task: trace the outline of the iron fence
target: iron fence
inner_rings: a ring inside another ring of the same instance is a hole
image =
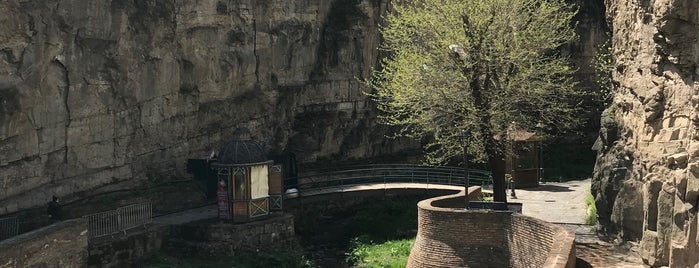
[[[285,181],[286,188],[296,188],[300,190],[318,189],[325,188],[372,183],[410,183],[433,184],[465,186],[466,180],[464,169],[459,167],[441,166],[397,165],[367,165],[365,166],[357,166],[342,170],[323,172],[310,175],[288,178]],[[476,186],[489,187],[492,183],[492,179],[491,172],[483,170],[473,169],[468,169],[468,182],[469,186]]]
[[[17,217],[8,217],[6,218],[0,218],[0,240],[8,239],[9,238],[15,236],[19,234],[19,222]]]
[[[115,210],[101,212],[83,216],[88,226],[88,236],[90,240],[101,237],[113,235],[121,232],[125,232],[136,227],[143,226],[152,222],[152,207],[150,202],[145,203],[135,204],[118,208]]]
[[[120,221],[120,225],[121,231],[126,231],[133,228],[148,224],[152,222],[152,210],[151,203],[147,203],[135,204],[123,207],[118,208],[116,211]]]

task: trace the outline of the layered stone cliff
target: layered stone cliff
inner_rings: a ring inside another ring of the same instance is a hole
[[[375,115],[358,79],[366,77],[377,62],[378,25],[387,4],[380,0],[263,0],[9,0],[0,2],[0,160],[0,214],[45,204],[51,195],[68,196],[78,193],[93,193],[137,185],[155,174],[182,174],[184,159],[206,157],[229,139],[236,128],[245,126],[271,153],[294,152],[300,161],[311,161],[319,157],[353,158],[385,154],[411,145],[401,141],[390,141],[384,138],[386,131],[375,124]]]
[[[596,201],[602,233],[627,240],[639,240],[643,260],[652,266],[689,267],[699,263],[699,244],[697,216],[699,189],[699,89],[697,64],[699,60],[699,2],[692,0],[643,0],[639,1],[607,0],[607,17],[613,32],[613,55],[616,61],[612,77],[617,85],[613,104],[604,112],[598,147],[599,151],[592,189]]]
[[[418,146],[414,141],[386,139],[387,129],[376,124],[376,112],[364,94],[359,79],[367,77],[380,56],[378,25],[389,4],[386,0],[8,0],[0,2],[0,215],[46,203],[55,194],[69,200],[77,196],[132,187],[162,176],[183,175],[185,158],[204,158],[229,140],[237,127],[246,127],[270,153],[293,152],[303,162],[327,157],[345,159],[376,156]],[[605,30],[601,1],[570,0],[581,6],[578,25],[579,41],[567,48],[583,80],[591,74],[588,63]]]

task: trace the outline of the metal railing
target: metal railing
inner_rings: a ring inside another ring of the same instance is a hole
[[[289,178],[285,179],[286,188],[296,188],[300,191],[306,190],[348,186],[353,185],[373,183],[411,183],[434,184],[464,186],[465,182],[464,175],[464,169],[460,167],[442,166],[431,166],[409,165],[402,164],[398,165],[375,165],[357,166],[342,170],[324,172],[320,172],[315,174]],[[469,186],[479,186],[486,187],[492,184],[492,179],[491,172],[483,170],[473,169],[469,169]]]
[[[9,238],[15,236],[19,234],[19,222],[17,217],[8,217],[6,218],[0,218],[0,240],[8,239]]]
[[[118,208],[115,210],[101,212],[83,216],[88,226],[88,236],[90,240],[101,237],[113,235],[122,232],[126,233],[128,230],[151,223],[152,221],[152,207],[150,202],[145,203],[135,204]]]
[[[122,231],[126,231],[133,228],[148,224],[152,222],[152,207],[150,202],[146,202],[148,203],[135,204],[127,206],[121,207],[116,210],[120,220],[121,226]]]

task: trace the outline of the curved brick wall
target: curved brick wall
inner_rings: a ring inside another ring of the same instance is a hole
[[[416,241],[411,251],[407,267],[411,268],[422,267],[570,267],[575,267],[574,233],[562,227],[536,219],[507,211],[477,210],[463,210],[463,190],[462,193],[424,200],[418,203],[418,232]],[[469,189],[469,196],[474,197],[473,189]]]

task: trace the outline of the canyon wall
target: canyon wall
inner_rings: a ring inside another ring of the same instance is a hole
[[[376,115],[358,79],[366,78],[377,63],[379,38],[378,26],[388,1],[376,0],[48,0],[7,0],[0,3],[0,215],[46,203],[54,193],[68,201],[74,195],[134,187],[156,174],[183,175],[185,158],[204,158],[230,139],[235,129],[245,126],[270,153],[293,152],[301,162],[331,157],[343,159],[368,157],[390,153],[416,145],[409,142],[384,139],[386,128],[376,124]]]
[[[203,158],[229,140],[237,128],[246,127],[271,155],[287,152],[295,153],[299,161],[308,162],[320,159],[348,159],[378,156],[418,147],[419,143],[405,139],[393,140],[384,137],[390,130],[376,123],[376,112],[359,80],[368,76],[380,57],[378,26],[389,5],[387,0],[0,0],[0,215],[44,204],[55,194],[70,202],[80,196],[129,188],[166,177],[184,175],[184,159]],[[579,40],[565,49],[574,60],[584,87],[590,88],[590,61],[596,44],[602,42],[606,31],[602,1],[570,0],[581,6],[577,21]]]
[[[699,60],[699,2],[692,0],[607,0],[607,18],[613,33],[613,55],[616,61],[612,79],[617,84],[612,105],[604,112],[597,147],[599,152],[592,187],[599,215],[600,232],[613,238],[640,241],[641,254],[645,262],[651,266],[690,267],[699,262],[699,244],[697,215],[699,190],[699,91],[697,64]]]

